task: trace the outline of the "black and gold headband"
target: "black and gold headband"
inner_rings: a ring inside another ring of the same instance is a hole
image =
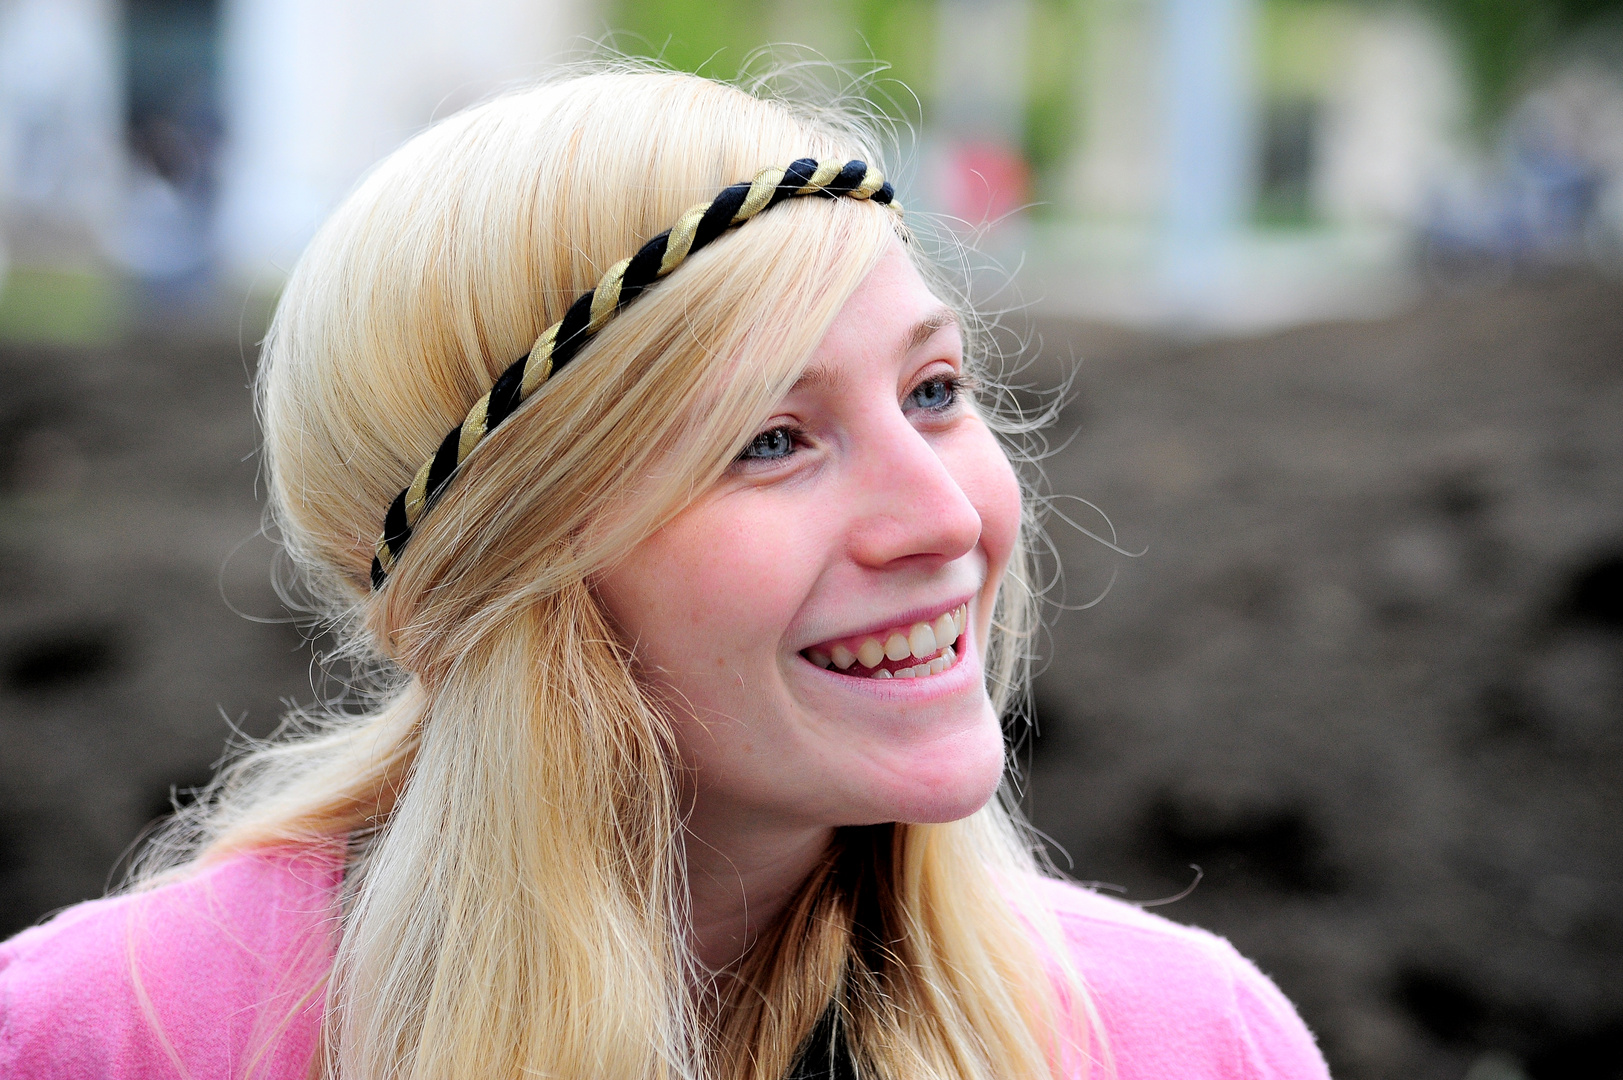
[[[380,589],[416,526],[476,445],[584,346],[624,306],[726,230],[789,198],[814,194],[832,198],[844,196],[890,205],[894,190],[878,170],[861,161],[823,161],[807,158],[794,161],[786,168],[765,168],[751,180],[724,188],[712,201],[689,208],[673,227],[644,244],[636,254],[611,266],[593,289],[576,298],[560,321],[543,332],[526,355],[508,367],[456,428],[449,432],[432,458],[418,470],[411,484],[394,499],[388,510],[371,569],[372,589]]]

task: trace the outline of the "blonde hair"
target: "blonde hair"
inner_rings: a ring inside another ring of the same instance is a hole
[[[191,818],[193,865],[247,849],[350,839],[352,857],[319,1069],[347,1079],[538,1076],[782,1078],[824,1015],[837,1015],[861,1075],[896,1077],[1047,1077],[1077,1062],[1079,996],[1050,919],[1018,905],[1017,876],[1037,872],[1030,849],[1003,800],[958,823],[848,829],[781,919],[705,1007],[692,988],[705,983],[684,946],[686,882],[670,720],[639,683],[590,581],[718,477],[795,380],[826,329],[899,229],[890,210],[845,199],[788,202],[717,241],[633,304],[467,460],[378,593],[368,591],[368,568],[384,509],[476,397],[610,265],[727,184],[800,157],[881,159],[871,137],[838,113],[788,107],[712,81],[668,72],[611,69],[507,94],[434,125],[383,162],[327,222],[293,271],[264,347],[258,391],[273,512],[288,550],[357,653],[381,663],[385,685],[371,709],[318,714],[230,765]],[[1000,711],[1018,688],[1032,611],[1023,562],[1017,558],[1003,589],[989,666]]]

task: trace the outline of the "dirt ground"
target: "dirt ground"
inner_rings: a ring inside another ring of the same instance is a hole
[[[1340,1079],[1580,1080],[1623,1077],[1623,285],[1566,277],[1431,301],[1392,321],[1302,328],[1262,339],[1195,344],[1077,324],[1041,323],[1028,381],[1050,385],[1072,360],[1081,363],[1045,469],[1054,509],[1098,533],[1108,527],[1073,495],[1101,506],[1136,560],[1114,554],[1051,517],[1048,531],[1064,567],[1036,691],[1041,737],[1026,742],[1031,814],[1077,877],[1149,903],[1195,889],[1157,912],[1223,933],[1281,984],[1316,1031]],[[312,698],[311,655],[270,588],[271,548],[259,528],[248,383],[253,351],[234,342],[149,332],[116,348],[78,351],[0,346],[0,935],[104,889],[114,862],[178,789],[204,781],[232,726],[263,735],[288,700]],[[1095,608],[1061,612],[1096,595],[1115,572],[1114,588]]]

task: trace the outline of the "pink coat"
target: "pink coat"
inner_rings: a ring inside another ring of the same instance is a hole
[[[14,1080],[140,1080],[181,1077],[191,1080],[309,1080],[334,938],[343,852],[336,847],[298,852],[272,851],[234,857],[185,880],[146,892],[80,904],[0,945],[0,1079]],[[1058,918],[1103,1024],[1118,1080],[1328,1080],[1328,1072],[1308,1030],[1276,987],[1221,939],[1066,883],[1044,881],[1037,887]]]

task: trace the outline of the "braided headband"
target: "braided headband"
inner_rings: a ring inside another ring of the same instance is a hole
[[[644,244],[636,254],[613,265],[593,288],[576,299],[559,322],[544,330],[526,355],[507,368],[485,395],[475,402],[460,425],[448,433],[432,458],[419,469],[410,485],[392,500],[371,568],[372,589],[381,588],[413,531],[474,447],[586,344],[625,305],[730,228],[787,199],[812,193],[831,198],[845,196],[890,205],[894,190],[879,171],[858,160],[844,162],[797,159],[786,168],[764,168],[752,181],[734,184],[722,190],[711,202],[690,207],[673,227]]]

